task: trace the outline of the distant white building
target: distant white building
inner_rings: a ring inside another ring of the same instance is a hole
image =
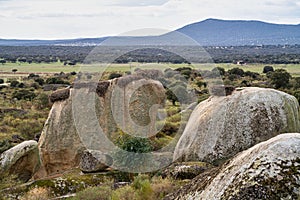
[[[247,63],[243,61],[237,61],[237,65],[246,65]]]

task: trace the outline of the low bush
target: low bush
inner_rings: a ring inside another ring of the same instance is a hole
[[[112,192],[112,191],[111,187],[107,186],[101,186],[99,187],[91,187],[77,193],[75,197],[74,197],[69,200],[111,200]]]

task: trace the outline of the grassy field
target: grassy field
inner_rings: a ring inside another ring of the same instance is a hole
[[[13,76],[27,76],[29,73],[48,74],[64,72],[66,73],[74,71],[77,72],[81,71],[86,72],[94,72],[109,71],[107,72],[115,71],[119,72],[132,71],[136,68],[147,69],[164,69],[169,68],[190,67],[203,70],[210,70],[216,66],[224,68],[226,70],[237,67],[241,68],[245,71],[250,71],[260,73],[262,73],[263,67],[268,64],[250,64],[241,66],[234,64],[191,64],[193,65],[183,64],[151,63],[145,64],[141,63],[119,64],[103,64],[83,65],[69,66],[65,66],[61,63],[56,63],[44,64],[46,63],[38,64],[34,63],[32,64],[24,63],[20,64],[16,63],[8,63],[0,66],[0,77]],[[285,69],[294,76],[300,76],[300,64],[277,64],[272,66],[276,69],[281,68]],[[16,74],[12,73],[12,69],[16,69],[18,70]]]

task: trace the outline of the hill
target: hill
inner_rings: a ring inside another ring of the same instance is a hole
[[[114,37],[92,38],[71,39],[65,40],[10,40],[0,39],[0,46],[32,46],[49,45],[72,46],[92,46],[100,44],[105,40],[104,44],[111,46],[122,46],[145,45],[172,45],[176,44],[185,45],[195,45],[194,40],[203,46],[233,46],[256,45],[289,45],[300,44],[300,25],[273,24],[259,21],[226,20],[212,19],[208,19],[203,21],[191,24],[166,34],[159,36],[131,37]],[[186,39],[187,35],[190,39]]]
[[[257,45],[286,45],[300,44],[300,25],[295,25],[275,24],[267,23],[259,21],[244,21],[238,20],[234,21],[228,20],[208,19],[201,22],[191,24],[177,30],[177,31],[182,33],[192,38],[198,42],[202,45],[209,46],[213,46],[217,45],[224,46]]]

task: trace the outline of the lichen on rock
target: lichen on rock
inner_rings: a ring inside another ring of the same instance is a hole
[[[168,197],[176,199],[248,199],[297,199],[300,194],[300,137],[300,133],[291,133],[289,134],[282,134],[271,139],[265,142],[260,143],[249,149],[240,153],[217,170],[211,171],[210,174],[206,174],[206,176],[200,175],[184,188],[193,188],[185,190],[183,189]]]
[[[243,88],[234,91],[230,96],[212,96],[207,100],[202,102],[195,108],[179,141],[176,147],[174,155],[174,160],[191,161],[201,161],[215,163],[225,160],[246,149],[260,142],[265,141],[281,133],[288,132],[300,132],[299,109],[299,105],[296,98],[288,94],[273,89],[255,88]]]

